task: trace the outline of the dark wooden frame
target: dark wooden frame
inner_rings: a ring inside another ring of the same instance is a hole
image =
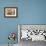
[[[4,17],[7,18],[17,18],[18,16],[18,7],[4,7]],[[15,8],[16,10],[16,16],[6,16],[5,13],[5,9],[8,8]]]

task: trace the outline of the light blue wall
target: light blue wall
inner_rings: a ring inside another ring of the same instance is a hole
[[[10,31],[11,32],[17,32],[18,31],[17,28],[17,24],[46,24],[46,0],[0,0],[0,44],[3,43],[8,43],[8,41],[7,37]],[[14,7],[18,7],[18,18],[4,18],[4,7],[10,7],[8,6]],[[16,41],[17,43],[17,40]]]

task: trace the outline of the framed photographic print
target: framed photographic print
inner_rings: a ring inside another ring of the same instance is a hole
[[[18,16],[18,8],[16,7],[5,7],[4,10],[4,16],[7,17],[13,18]]]
[[[38,41],[46,41],[46,24],[19,24],[18,27],[18,40],[19,42],[23,40],[24,41],[25,40]]]

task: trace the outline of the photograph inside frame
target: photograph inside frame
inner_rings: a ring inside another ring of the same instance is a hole
[[[15,7],[5,7],[4,10],[4,16],[7,17],[17,17],[18,16],[18,12],[17,9],[19,8]]]

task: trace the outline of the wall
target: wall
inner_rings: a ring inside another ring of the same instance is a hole
[[[18,32],[17,28],[17,24],[46,24],[46,0],[0,0],[0,44],[7,44],[8,42],[7,35],[8,37],[9,32]],[[4,18],[4,7],[10,7],[8,6],[14,7],[18,7],[18,18]],[[16,41],[17,43],[17,40]]]

